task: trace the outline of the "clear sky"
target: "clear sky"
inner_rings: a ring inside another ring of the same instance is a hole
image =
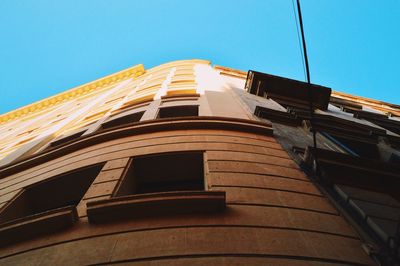
[[[296,28],[292,0],[142,0],[0,0],[0,114],[139,63],[148,68],[173,60],[198,58],[210,60],[215,64],[246,70],[250,69],[301,80],[305,80]],[[400,0],[301,0],[312,82],[340,91],[400,104],[399,80],[400,74]]]

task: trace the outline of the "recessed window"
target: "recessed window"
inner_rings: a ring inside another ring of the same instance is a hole
[[[117,118],[111,120],[102,124],[102,128],[105,129],[114,127],[131,123],[138,122],[139,122],[144,113],[145,112],[138,112],[136,113],[135,113]]]
[[[77,139],[81,136],[82,136],[85,131],[81,131],[70,135],[64,136],[58,139],[57,139],[50,143],[50,147],[55,147],[73,140]]]
[[[102,165],[97,165],[77,170],[28,186],[17,196],[12,201],[0,214],[0,223],[7,222],[21,218],[25,218],[29,216],[35,215],[59,208],[70,206],[76,206],[80,201],[102,168]]]
[[[380,158],[380,154],[378,148],[376,144],[359,141],[354,140],[337,136],[335,134],[334,136],[325,132],[322,132],[322,136],[323,135],[333,142],[349,154],[366,158],[374,159],[378,159]]]
[[[204,177],[203,152],[188,152],[186,153],[172,153],[158,154],[141,157],[132,158],[129,167],[118,188],[115,196],[124,196],[134,194],[152,193],[159,192],[177,191],[204,190]]]
[[[400,165],[400,156],[398,154],[392,153],[388,161],[390,162],[388,163],[392,163]]]
[[[87,214],[90,223],[99,223],[112,222],[127,219],[131,219],[156,216],[189,214],[196,213],[213,213],[223,211],[226,206],[226,196],[224,191],[205,191],[203,151],[196,152],[184,152],[162,153],[131,158],[130,162],[113,195],[110,199],[103,199],[92,201],[87,203]]]
[[[198,106],[196,105],[189,105],[187,106],[180,106],[168,107],[160,108],[157,118],[166,118],[181,117],[194,116],[198,116]]]

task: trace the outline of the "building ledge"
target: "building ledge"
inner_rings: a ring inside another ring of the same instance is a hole
[[[270,98],[285,105],[305,109],[309,109],[310,93],[310,88],[312,93],[313,106],[322,110],[326,110],[329,103],[331,93],[331,89],[326,87],[299,81],[250,70],[248,73],[245,88],[250,93],[259,96]]]
[[[295,114],[287,112],[280,111],[260,106],[256,106],[254,114],[259,117],[262,118],[270,120],[272,122],[282,123],[283,124],[296,127],[301,125],[302,124],[302,120]]]
[[[157,119],[127,124],[105,130],[97,131],[91,134],[70,141],[58,146],[47,149],[40,153],[27,157],[23,158],[19,161],[4,166],[0,168],[0,179],[23,170],[27,169],[70,153],[80,149],[100,143],[124,137],[142,134],[174,130],[190,130],[203,129],[226,130],[230,130],[260,134],[266,136],[273,136],[272,126],[268,123],[235,118],[223,117],[196,116],[194,117],[166,118],[162,119]]]
[[[46,234],[56,232],[71,226],[78,220],[77,210],[75,206],[69,206],[25,217],[0,224],[0,246],[4,246]]]
[[[112,222],[127,219],[141,218],[145,217],[184,214],[201,213],[210,213],[223,211],[226,206],[226,197],[224,191],[180,191],[176,192],[167,192],[131,195],[96,201],[87,202],[87,210],[88,218],[91,223],[99,223]]]
[[[351,140],[359,141],[372,144],[377,144],[379,136],[387,137],[389,139],[397,140],[396,136],[388,135],[384,129],[379,128],[354,122],[327,114],[321,114],[315,113],[313,123],[314,129],[320,132],[325,132],[333,135]],[[303,120],[310,120],[310,115],[307,110],[291,109],[287,112],[275,110],[259,106],[256,106],[254,114],[259,117],[270,120],[270,121],[291,126],[301,126]],[[306,121],[305,125],[311,129],[310,123]]]
[[[383,162],[376,160],[359,157],[337,152],[317,148],[317,159],[321,169],[323,176],[333,183],[346,185],[383,193],[388,193],[398,200],[400,200],[398,193],[400,189],[400,166],[395,164]],[[306,151],[304,160],[310,167],[315,159],[315,149],[309,146]]]

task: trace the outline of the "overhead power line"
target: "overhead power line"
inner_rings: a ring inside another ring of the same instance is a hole
[[[297,14],[296,9],[294,2],[294,0],[292,0],[292,4],[293,10],[295,21],[297,34],[299,49],[300,52],[302,65],[303,69],[304,79],[306,79],[306,73],[304,61],[304,57],[302,48],[300,36],[298,22]]]
[[[309,66],[307,52],[306,43],[303,24],[302,17],[300,2],[300,0],[297,0],[297,8],[299,23],[301,34],[303,52],[305,68],[306,72],[306,80],[309,86],[308,90],[309,102],[310,122],[311,130],[313,138],[313,145],[315,165],[316,169],[315,168],[317,178],[319,178],[319,170],[317,146],[315,124],[314,117],[314,113],[313,94],[311,84]],[[296,21],[296,26],[297,24],[297,19]]]

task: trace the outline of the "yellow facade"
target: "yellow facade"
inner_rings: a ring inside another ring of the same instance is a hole
[[[197,87],[194,66],[198,64],[210,65],[210,61],[200,60],[183,60],[161,65],[148,70],[144,69],[143,65],[138,65],[58,94],[7,113],[0,115],[0,132],[2,136],[0,142],[0,167],[24,155],[30,154],[41,149],[53,139],[63,134],[75,131],[94,123],[100,119],[111,115],[130,106],[153,100],[166,95],[189,94],[197,93]],[[12,155],[24,145],[45,138],[39,145],[29,148],[21,154]],[[11,155],[12,160],[1,161],[5,157]]]

